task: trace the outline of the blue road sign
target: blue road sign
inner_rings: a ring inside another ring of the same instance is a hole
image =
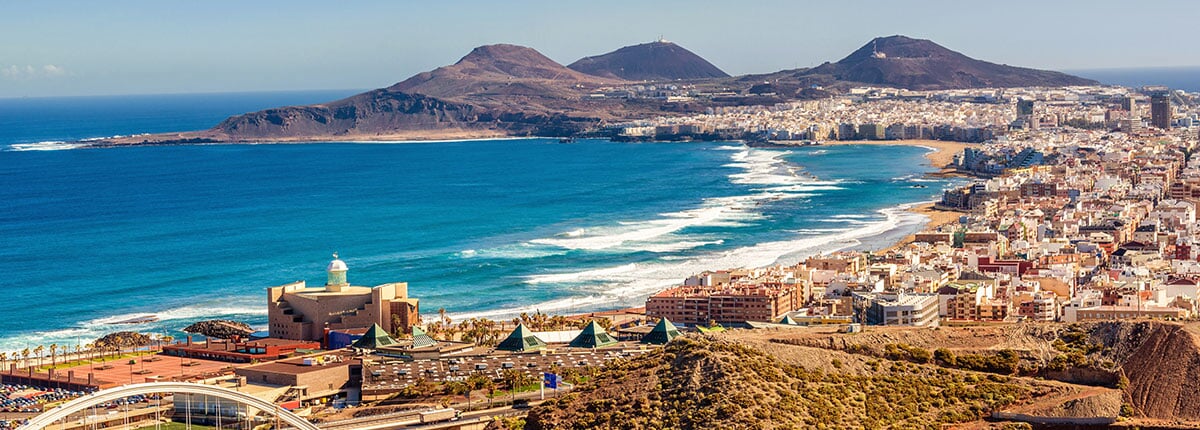
[[[557,389],[559,379],[558,375],[551,373],[543,373],[543,380],[545,388]]]

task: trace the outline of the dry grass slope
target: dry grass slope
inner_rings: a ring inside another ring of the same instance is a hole
[[[1005,376],[976,374],[898,361],[875,360],[827,350],[806,365],[794,360],[781,360],[777,354],[790,354],[793,348],[776,345],[771,353],[732,338],[687,336],[672,343],[663,349],[631,361],[617,363],[604,370],[594,381],[571,394],[533,410],[527,422],[526,429],[591,428],[622,429],[699,428],[775,429],[780,428],[880,428],[903,429],[940,428],[942,424],[976,421],[996,410],[1056,392],[1053,387],[1022,382]]]

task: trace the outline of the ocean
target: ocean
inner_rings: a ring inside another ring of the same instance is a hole
[[[1191,92],[1200,92],[1200,67],[1162,67],[1158,68],[1121,68],[1081,70],[1067,71],[1067,73],[1096,80],[1104,84],[1119,85],[1137,88],[1148,85],[1163,85],[1173,89],[1179,89]]]
[[[963,180],[928,178],[927,148],[865,145],[756,150],[735,142],[673,143],[620,143],[591,139],[565,145],[552,138],[390,144],[338,143],[143,147],[46,151],[41,142],[208,127],[228,115],[278,104],[315,102],[344,95],[325,92],[58,99],[0,99],[0,239],[0,271],[7,279],[0,315],[0,352],[53,343],[74,345],[120,329],[174,335],[184,326],[200,319],[229,318],[266,326],[265,287],[301,280],[323,285],[325,266],[335,250],[348,265],[351,284],[368,286],[403,280],[428,316],[443,308],[455,320],[476,316],[506,318],[521,312],[566,313],[639,306],[649,294],[703,270],[795,263],[814,253],[883,247],[919,229],[925,218],[903,211],[904,205],[936,199],[943,189]],[[109,324],[145,315],[157,315],[157,322],[129,325]]]

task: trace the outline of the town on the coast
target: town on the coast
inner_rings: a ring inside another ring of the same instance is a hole
[[[1186,320],[1196,317],[1200,298],[1200,237],[1196,214],[1200,198],[1200,159],[1193,157],[1200,130],[1197,94],[1158,87],[1080,86],[922,91],[860,86],[838,96],[766,106],[717,108],[701,114],[614,124],[609,129],[624,138],[665,139],[757,136],[751,144],[772,147],[822,145],[837,141],[949,141],[967,143],[938,174],[967,177],[968,185],[945,190],[931,210],[937,220],[890,249],[813,254],[797,264],[766,267],[712,267],[648,297],[643,307],[573,315],[519,314],[510,318],[453,320],[446,309],[422,309],[404,281],[364,287],[351,283],[353,270],[335,254],[321,283],[295,282],[266,288],[267,325],[257,329],[235,321],[208,321],[188,327],[188,335],[168,337],[136,333],[137,321],[127,321],[129,329],[83,345],[49,345],[1,354],[0,429],[33,423],[61,429],[158,428],[166,423],[215,427],[304,426],[294,416],[323,429],[388,428],[478,428],[515,425],[533,405],[567,395],[614,363],[626,363],[690,333],[749,331],[770,334],[825,329],[851,334],[898,326],[941,328],[1107,320]],[[121,387],[167,382],[198,383],[210,388],[146,394],[121,395]],[[111,399],[55,415],[56,408],[113,389]],[[658,97],[691,97],[684,88],[673,87]]]

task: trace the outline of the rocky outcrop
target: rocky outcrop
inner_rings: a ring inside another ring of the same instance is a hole
[[[1113,322],[1097,324],[1093,334],[1110,349],[1109,355],[1119,363],[1129,381],[1124,390],[1136,416],[1158,419],[1200,421],[1200,361],[1200,347],[1195,334],[1185,325],[1157,322]]]
[[[110,348],[117,347],[131,347],[144,346],[150,344],[152,340],[149,335],[127,331],[122,331],[105,335],[93,341],[93,345],[100,347],[106,347]]]
[[[237,337],[244,338],[251,334],[254,330],[247,324],[241,322],[228,320],[207,320],[194,323],[183,329],[185,333],[199,334],[209,338],[230,339]]]

